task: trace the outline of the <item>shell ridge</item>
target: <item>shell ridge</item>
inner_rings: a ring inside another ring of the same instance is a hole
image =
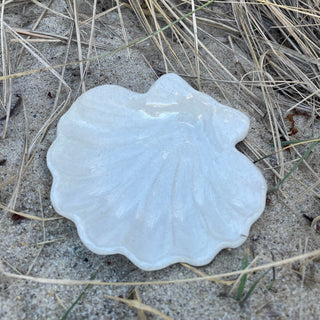
[[[159,167],[151,184],[147,193],[145,204],[145,208],[144,212],[150,212],[150,207],[152,207],[153,201],[151,200],[155,195],[158,196],[160,195],[156,195],[156,190],[154,190],[154,189],[157,184],[157,180],[159,177],[164,166],[164,163],[161,163]],[[153,222],[149,220],[151,219],[148,219],[148,223],[150,226],[154,225],[154,221],[158,221],[159,215],[153,219]],[[155,214],[154,210],[153,212],[152,210],[153,214]]]
[[[150,162],[154,164],[159,159],[148,157],[143,159],[146,161],[138,163],[139,166],[132,166],[131,171],[129,176],[128,172],[124,178],[126,180],[121,180],[116,178],[114,179],[117,184],[115,185],[111,185],[109,191],[107,190],[105,191],[111,192],[114,196],[114,194],[118,195],[112,197],[112,203],[117,202],[122,204],[121,197],[124,197],[124,201],[128,190],[131,186],[136,192],[137,190],[134,186],[137,180],[137,174],[138,174],[146,167],[146,163]],[[131,199],[130,203],[133,203],[134,201],[135,200]],[[147,186],[146,182],[143,186]],[[121,173],[121,169],[119,169],[120,171]],[[115,175],[118,176],[118,174]],[[149,160],[152,159],[151,161]]]
[[[225,178],[221,176],[221,170],[219,170],[219,163],[215,161],[215,157],[211,154],[213,153],[209,151],[208,156],[211,161],[209,161],[216,165],[207,168],[207,174],[203,176],[206,177],[205,181],[207,181],[208,187],[203,190],[206,192],[205,198],[207,203],[209,202],[212,209],[210,211],[210,219],[205,212],[207,211],[203,211],[203,206],[201,209],[202,214],[210,231],[210,233],[216,237],[223,228],[222,226],[225,225],[229,227],[232,223],[226,214],[221,214],[224,212],[230,212],[228,206],[228,202],[222,201],[219,199],[223,199],[224,189],[221,187],[225,184],[222,184],[218,186],[214,183],[217,181],[225,180]],[[213,221],[214,218],[215,224],[209,223],[209,221]],[[201,166],[203,168],[206,166],[202,163]],[[227,183],[227,185],[232,186],[232,184]],[[203,159],[200,157],[201,161]],[[215,230],[215,232],[212,231]]]
[[[174,168],[174,172],[171,186],[171,190],[170,195],[171,195],[170,202],[170,216],[169,214],[171,224],[170,225],[170,236],[173,249],[176,245],[176,243],[174,235],[174,201],[176,197],[176,192],[177,192],[176,188],[177,180],[177,176],[179,168],[179,162],[178,160],[175,164]]]
[[[136,213],[137,218],[141,218],[142,214],[145,212],[151,211],[146,207],[148,206],[147,202],[150,197],[151,199],[150,195],[153,185],[156,183],[157,177],[158,176],[160,175],[161,167],[163,164],[159,166],[157,171],[153,170],[148,174],[149,181],[145,181],[144,179],[143,186],[143,192],[141,192],[139,193],[146,194],[147,194],[146,199],[145,201],[140,201],[137,211],[137,215]],[[158,161],[159,160],[154,158],[153,161],[154,162]],[[150,166],[150,168],[154,168],[154,166]],[[150,177],[153,177],[151,180]]]
[[[176,188],[180,191],[176,193],[176,199],[175,203],[176,203],[174,210],[174,214],[175,218],[177,218],[181,221],[183,221],[183,212],[190,210],[194,205],[192,199],[193,199],[191,189],[192,182],[191,180],[190,159],[180,159],[177,173],[176,182]]]

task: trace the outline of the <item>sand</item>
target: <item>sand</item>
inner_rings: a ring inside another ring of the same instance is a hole
[[[184,279],[202,277],[182,264],[176,264],[162,270],[151,272],[142,271],[122,255],[100,256],[89,251],[79,239],[75,225],[55,212],[50,202],[50,190],[52,179],[46,164],[46,153],[55,136],[57,121],[81,92],[79,63],[66,67],[60,97],[55,105],[59,83],[58,76],[49,71],[37,72],[11,79],[12,105],[16,107],[10,118],[6,135],[0,142],[0,202],[13,210],[44,218],[60,217],[46,222],[29,219],[18,219],[9,212],[2,210],[0,218],[0,252],[2,267],[7,274],[0,274],[0,319],[61,319],[67,310],[87,286],[40,283],[32,280],[37,278],[87,280],[93,277],[98,280],[109,282],[140,282]],[[201,280],[193,282],[165,284],[112,286],[106,285],[89,287],[69,315],[69,319],[145,319],[136,309],[109,297],[132,298],[131,291],[136,288],[142,303],[173,319],[317,319],[320,313],[319,298],[319,287],[320,269],[318,260],[297,262],[272,269],[265,275],[243,306],[236,300],[237,288],[229,284]],[[269,194],[265,211],[251,229],[248,239],[239,248],[221,251],[209,265],[195,268],[206,276],[239,270],[246,252],[250,262],[257,258],[255,265],[281,260],[316,250],[320,244],[320,238],[303,214],[313,217],[319,215],[319,198],[310,192],[300,197],[301,187],[294,178],[290,178],[279,191]],[[164,68],[163,58],[150,39],[139,45],[107,57],[102,57],[91,62],[85,81],[85,90],[101,84],[117,84],[134,91],[145,93]],[[19,54],[22,47],[9,27],[30,30],[43,9],[31,2],[17,2],[16,6],[7,6],[3,19],[7,25],[6,34],[11,65],[11,74],[46,66],[40,60],[41,55],[51,66],[64,63],[67,41],[27,43],[33,54],[24,49],[17,65]],[[202,90],[221,102],[236,108],[247,114],[251,121],[251,128],[245,143],[240,143],[237,148],[253,159],[247,143],[267,154],[273,152],[271,141],[272,137],[266,121],[265,112],[261,104],[262,115],[253,109],[238,85],[202,80]],[[249,72],[252,66],[246,53],[236,46],[231,51],[226,32],[210,28],[211,35],[215,40],[203,34],[199,35],[208,48],[231,73],[239,77],[238,58]],[[99,55],[113,50],[125,44],[118,14],[115,10],[96,20],[93,55]],[[46,13],[37,30],[67,38],[72,21],[56,13],[68,15],[65,1],[59,0],[52,3],[53,12]],[[129,42],[146,35],[136,17],[129,8],[121,8]],[[315,136],[306,126],[307,120],[302,116],[296,116],[296,125],[299,130],[296,140]],[[257,165],[265,176],[269,188],[275,185],[274,174],[262,160]],[[92,9],[86,2],[80,2],[79,19],[90,18]],[[308,162],[319,174],[319,148],[315,148]],[[264,272],[259,271],[250,275],[244,290],[244,295]],[[302,164],[294,174],[297,180],[308,178],[309,170]],[[77,43],[72,41],[68,61],[78,61]],[[286,169],[291,168],[295,155],[285,151]],[[88,41],[90,34],[90,26],[81,28],[83,41]],[[56,110],[62,112],[53,118],[48,130],[40,131]],[[97,12],[112,8],[109,2],[99,2]],[[223,73],[217,63],[213,63],[216,67],[213,73],[223,79]],[[161,315],[145,312],[146,319],[161,319]],[[14,279],[8,274],[31,276],[30,280]],[[82,44],[83,57],[86,57],[88,45]],[[0,133],[4,130],[6,120],[0,120]],[[275,156],[266,161],[274,166]],[[319,133],[319,121],[312,130]],[[182,65],[188,66],[186,59],[181,58]],[[178,72],[183,75],[184,71],[175,64]],[[173,42],[177,52],[182,53],[177,44]],[[194,86],[191,77],[184,78]],[[1,106],[0,117],[6,115]],[[56,72],[61,75],[62,69],[57,67]],[[237,276],[222,280],[237,280]],[[202,71],[203,78],[207,77],[206,70]],[[309,185],[315,182],[310,175]],[[255,89],[257,96],[261,98],[259,90]],[[224,10],[223,6],[217,6],[217,10]],[[70,101],[66,100],[70,91]]]

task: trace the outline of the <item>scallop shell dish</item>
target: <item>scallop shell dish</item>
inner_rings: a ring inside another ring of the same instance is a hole
[[[239,111],[221,104],[209,96],[194,89],[180,77],[174,74],[167,74],[158,79],[145,94],[140,94],[115,85],[98,86],[80,96],[58,123],[57,136],[48,152],[47,163],[53,177],[51,200],[56,211],[76,224],[80,238],[89,249],[100,255],[123,254],[142,270],[156,270],[178,262],[183,262],[198,266],[208,264],[222,248],[235,248],[245,241],[251,226],[263,212],[266,198],[266,184],[262,174],[249,159],[235,148],[235,144],[245,138],[249,129],[249,118]]]

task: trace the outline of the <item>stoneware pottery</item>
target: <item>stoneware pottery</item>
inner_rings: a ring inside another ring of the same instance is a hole
[[[198,266],[209,263],[221,249],[237,247],[245,241],[251,225],[263,213],[266,196],[266,183],[260,171],[241,153],[234,146],[248,134],[249,118],[235,109],[222,105],[209,96],[194,89],[176,74],[166,74],[155,82],[146,94],[136,93],[115,85],[105,85],[94,88],[80,96],[58,123],[57,136],[48,152],[47,163],[53,177],[51,200],[56,211],[76,224],[81,240],[89,249],[98,254],[123,254],[140,268],[146,270],[157,270],[179,261]]]

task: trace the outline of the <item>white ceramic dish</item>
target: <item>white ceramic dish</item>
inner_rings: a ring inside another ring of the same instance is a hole
[[[145,94],[135,93],[118,86],[106,85],[93,88],[78,98],[67,113],[59,121],[56,139],[48,151],[47,164],[53,176],[51,199],[56,211],[76,224],[81,240],[89,249],[98,254],[123,254],[143,270],[156,270],[178,262],[185,262],[197,266],[209,263],[221,249],[237,247],[245,241],[251,225],[262,213],[265,205],[266,183],[261,173],[243,154],[236,150],[235,144],[246,136],[249,128],[249,118],[235,109],[222,105],[209,96],[193,89],[181,78],[173,73],[162,76]]]

